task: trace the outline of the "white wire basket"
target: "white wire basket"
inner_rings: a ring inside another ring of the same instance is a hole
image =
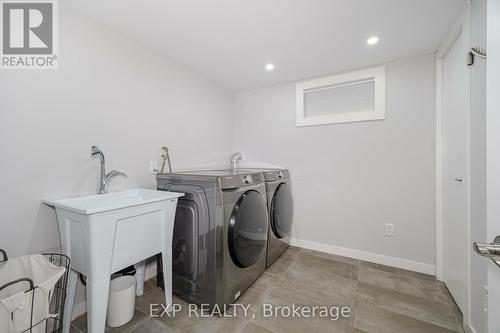
[[[26,332],[35,333],[58,333],[62,331],[68,272],[70,265],[70,258],[64,255],[55,253],[29,255],[9,259],[6,252],[0,248],[0,333],[22,333]]]

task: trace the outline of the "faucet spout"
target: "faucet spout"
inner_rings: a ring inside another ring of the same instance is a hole
[[[127,178],[127,175],[124,173],[119,171],[113,170],[112,170],[105,176],[103,182],[102,180],[102,185],[99,192],[101,194],[107,194],[108,192],[107,188],[112,179],[113,179],[118,176],[121,176]]]
[[[100,160],[100,187],[102,183],[102,182],[105,177],[106,174],[105,169],[105,158],[103,153],[101,149],[95,145],[91,147],[91,156],[99,156]]]
[[[107,188],[110,181],[117,176],[127,177],[128,176],[124,173],[114,170],[106,174],[105,167],[105,158],[104,154],[100,148],[96,146],[91,146],[91,156],[100,156],[100,172],[99,187],[98,194],[107,194]]]

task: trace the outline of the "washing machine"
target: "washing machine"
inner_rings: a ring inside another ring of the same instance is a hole
[[[223,306],[235,302],[249,286],[263,273],[266,267],[267,235],[269,229],[266,196],[266,185],[263,173],[252,171],[214,170],[204,170],[200,171],[189,171],[166,174],[157,174],[157,189],[186,193],[178,203],[174,225],[173,246],[173,285],[174,293],[192,303]]]
[[[250,168],[236,169],[240,172],[262,172],[264,176],[266,187],[269,222],[266,267],[268,267],[278,259],[285,250],[289,247],[291,236],[291,231],[293,220],[293,202],[289,170],[285,169],[272,169],[266,168],[262,169]]]

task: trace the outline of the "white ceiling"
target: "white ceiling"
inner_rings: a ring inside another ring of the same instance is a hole
[[[66,0],[81,12],[123,34],[233,90],[245,90],[329,74],[337,72],[434,52],[449,29],[465,0],[141,0]],[[377,35],[380,39],[379,45],[368,47],[365,40],[372,35]],[[264,67],[267,62],[275,63],[275,71],[266,72]]]

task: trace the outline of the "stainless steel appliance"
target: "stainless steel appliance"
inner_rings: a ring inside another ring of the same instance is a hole
[[[200,304],[221,305],[233,303],[265,270],[266,260],[268,221],[268,213],[266,207],[266,188],[262,172],[225,170],[205,170],[157,175],[157,189],[185,193],[185,197],[179,198],[174,227],[173,252],[173,281],[174,293],[193,303]]]
[[[291,231],[293,220],[293,202],[290,179],[290,175],[288,169],[261,169],[247,168],[245,169],[238,169],[239,172],[262,172],[264,176],[266,184],[267,200],[269,219],[269,226],[267,252],[266,267],[268,267],[278,259],[285,250],[289,247],[291,235]]]

